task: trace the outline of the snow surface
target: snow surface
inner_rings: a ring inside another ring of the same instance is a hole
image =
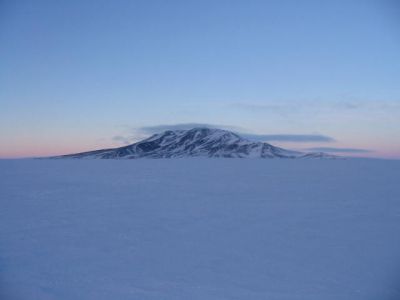
[[[400,162],[379,160],[300,160],[163,159],[155,160],[0,160],[0,299],[8,300],[143,299],[231,299],[314,300],[400,299]]]

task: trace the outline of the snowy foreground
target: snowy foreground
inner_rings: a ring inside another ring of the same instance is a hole
[[[391,300],[400,299],[400,161],[366,160],[309,160],[173,159],[157,160],[0,160],[0,300],[53,300],[196,299],[347,300],[368,299]]]

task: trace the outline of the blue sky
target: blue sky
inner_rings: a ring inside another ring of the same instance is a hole
[[[0,157],[16,157],[57,154],[116,146],[147,136],[145,128],[156,126],[163,128],[185,124],[210,124],[255,136],[326,136],[327,140],[285,139],[270,141],[276,145],[300,149],[346,149],[355,155],[400,158],[400,5],[393,0],[280,1],[83,1],[12,1],[2,0],[0,7]]]

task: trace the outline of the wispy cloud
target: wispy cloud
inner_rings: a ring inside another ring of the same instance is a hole
[[[168,130],[186,130],[198,127],[213,128],[218,128],[227,130],[236,131],[241,130],[241,128],[234,126],[224,125],[220,125],[205,123],[181,123],[179,124],[166,124],[150,126],[146,126],[138,128],[136,130],[142,133],[149,134],[153,134],[162,132]]]
[[[325,152],[344,153],[369,153],[374,151],[367,149],[349,148],[343,148],[325,147],[316,147],[312,148],[309,148],[305,150],[312,151]]]
[[[264,141],[269,141],[292,142],[333,142],[336,140],[333,138],[325,135],[315,134],[272,134],[268,135],[258,134],[242,134],[242,136],[246,138],[251,140]]]
[[[159,125],[142,127],[138,128],[138,131],[148,134],[152,134],[161,132],[167,130],[184,130],[191,129],[197,127],[216,128],[228,130],[233,131],[248,139],[258,141],[275,141],[298,142],[331,142],[335,141],[333,138],[325,135],[315,134],[251,134],[245,133],[244,129],[236,126],[226,125],[219,125],[204,123],[183,123],[181,124]]]
[[[398,100],[387,100],[377,99],[373,100],[369,99],[343,99],[337,100],[307,99],[309,100],[285,101],[269,101],[256,103],[244,102],[238,102],[229,104],[229,107],[232,108],[250,112],[261,113],[269,112],[276,113],[285,113],[296,114],[307,111],[311,112],[316,111],[332,111],[340,112],[347,111],[354,111],[358,110],[363,111],[374,111],[378,110],[383,111],[391,111],[400,109],[400,105]]]
[[[177,124],[163,124],[151,126],[146,126],[129,129],[127,135],[119,135],[112,137],[112,141],[125,145],[130,144],[154,134],[169,130],[186,130],[198,127],[215,128],[223,129],[235,132],[236,133],[249,140],[256,141],[271,142],[275,141],[284,142],[297,142],[301,143],[308,142],[321,142],[325,143],[330,142],[334,142],[335,138],[320,134],[255,134],[247,133],[248,131],[241,127],[229,125],[219,125],[207,123],[181,123]]]
[[[113,141],[124,144],[125,145],[127,145],[131,143],[135,140],[135,138],[131,136],[126,136],[116,135],[118,136],[113,136],[112,139]]]
[[[212,124],[206,123],[181,123],[177,124],[162,124],[151,126],[135,127],[133,128],[129,126],[123,126],[125,133],[113,136],[111,139],[114,143],[117,143],[121,145],[128,145],[137,142],[154,134],[169,130],[186,130],[198,127],[214,128],[218,128],[237,132],[241,130],[241,128],[235,126],[223,125]]]
[[[269,101],[257,103],[241,102],[232,103],[228,105],[229,108],[237,111],[257,115],[268,115],[274,118],[284,118],[287,120],[297,120],[300,118],[307,118],[310,116],[316,116],[336,114],[340,113],[353,114],[367,107],[355,101],[325,101],[308,99],[310,100],[282,101]]]
[[[272,103],[255,103],[237,102],[229,105],[230,107],[249,111],[256,112],[261,112],[270,111],[275,113],[282,111],[290,111],[295,113],[296,108],[318,110],[322,109],[345,110],[352,110],[364,107],[360,102],[352,101],[329,101],[331,102],[312,100],[304,100],[302,101],[284,101]]]

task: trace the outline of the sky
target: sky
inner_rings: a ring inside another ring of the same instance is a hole
[[[155,1],[151,0],[125,1],[82,0],[78,1],[0,0],[0,158],[12,158],[63,154],[109,147],[118,147],[144,138],[156,130],[204,125],[234,130],[252,139],[266,141],[278,146],[299,150],[325,151],[338,154],[400,159],[400,3],[395,0],[343,0],[329,1],[307,0],[249,0]]]

